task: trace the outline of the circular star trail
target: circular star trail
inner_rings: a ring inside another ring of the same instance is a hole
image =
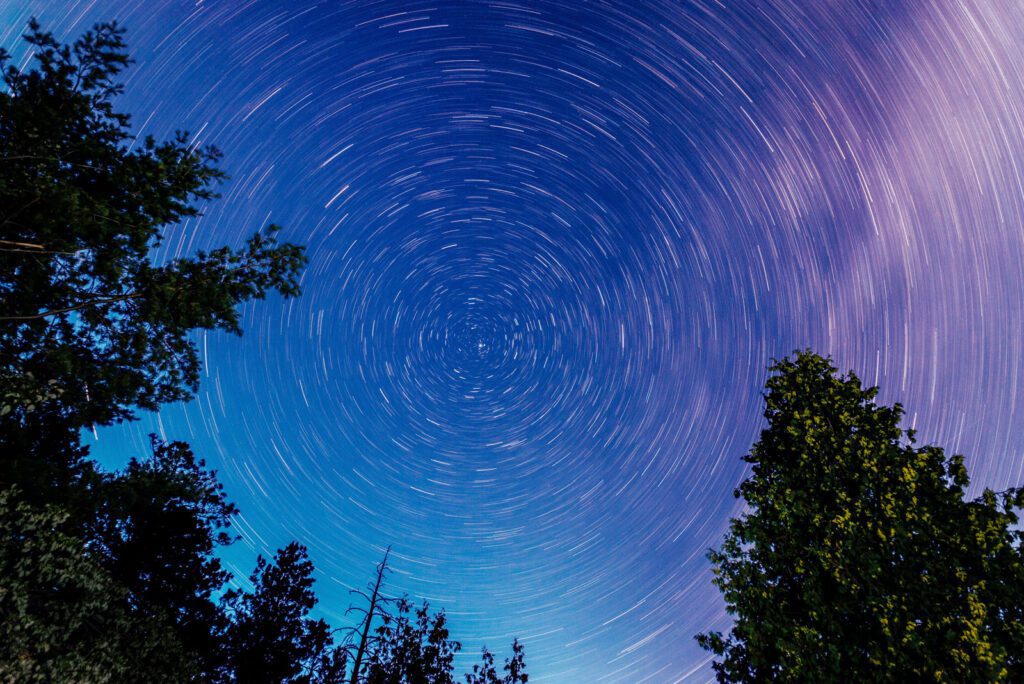
[[[9,48],[31,14],[68,39],[96,21],[115,18],[126,24],[134,57],[123,104],[139,131],[165,137],[178,127],[222,148],[231,179],[203,217],[170,230],[163,256],[240,240],[272,220],[310,251],[302,298],[247,306],[244,338],[199,337],[207,373],[196,401],[101,435],[96,452],[113,460],[141,447],[148,430],[190,441],[217,469],[242,512],[228,562],[243,576],[255,557],[296,538],[311,546],[325,615],[343,625],[349,587],[362,584],[388,544],[395,550],[391,588],[445,607],[469,661],[484,643],[501,653],[515,635],[525,641],[532,680],[541,684],[706,681],[711,667],[691,635],[729,624],[704,557],[739,508],[731,493],[744,475],[740,459],[760,430],[760,391],[770,359],[810,346],[881,387],[884,401],[901,401],[922,438],[965,453],[977,485],[1005,488],[1023,477],[1020,331],[1024,316],[1024,8],[996,0],[772,2],[339,1],[37,0],[5,4],[3,44]]]

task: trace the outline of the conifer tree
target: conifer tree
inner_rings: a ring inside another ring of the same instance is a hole
[[[272,564],[261,556],[250,579],[253,585],[252,592],[230,591],[224,600],[234,613],[228,635],[228,645],[233,681],[248,684],[342,684],[345,675],[346,655],[344,650],[333,646],[330,627],[322,620],[308,617],[317,602],[313,588],[313,566],[304,547],[296,543],[292,543],[277,552]]]

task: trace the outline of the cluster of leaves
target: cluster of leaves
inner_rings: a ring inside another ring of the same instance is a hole
[[[0,371],[6,376],[46,378],[62,392],[68,416],[85,426],[131,418],[135,407],[154,410],[162,403],[186,399],[197,389],[199,358],[188,333],[199,328],[239,332],[238,305],[274,289],[287,297],[299,294],[298,276],[305,259],[302,247],[277,241],[277,226],[253,235],[241,249],[222,248],[156,264],[149,255],[160,245],[165,228],[200,214],[196,202],[214,198],[213,185],[225,177],[214,165],[220,154],[215,148],[193,146],[184,132],[160,144],[152,136],[137,142],[130,133],[128,116],[115,111],[112,99],[122,91],[116,79],[128,63],[121,29],[113,24],[99,25],[70,46],[62,45],[33,22],[26,37],[38,67],[24,72],[9,63],[8,53],[0,52],[5,87],[0,98]]]
[[[450,639],[446,617],[443,612],[431,614],[429,604],[425,602],[416,609],[407,599],[399,599],[393,613],[386,613],[376,632],[377,638],[364,675],[366,684],[456,684],[453,675],[453,659],[461,649],[461,644]],[[529,680],[526,670],[524,649],[517,639],[512,644],[513,656],[505,662],[503,674],[499,674],[494,663],[494,655],[485,647],[482,651],[482,662],[473,666],[473,670],[465,675],[466,684],[526,684]]]
[[[19,636],[0,645],[0,680],[26,682],[94,681],[341,682],[321,663],[337,661],[342,656],[326,623],[307,617],[317,602],[312,590],[312,566],[303,547],[293,543],[278,553],[272,565],[260,557],[250,591],[226,590],[230,579],[214,552],[232,540],[227,532],[234,510],[213,474],[185,443],[154,441],[151,457],[131,461],[122,472],[100,473],[85,456],[85,449],[72,439],[65,442],[66,453],[47,469],[60,473],[60,464],[71,464],[76,471],[47,489],[22,490],[8,478],[0,492],[0,633]],[[54,459],[54,439],[38,460]]]
[[[427,602],[414,611],[407,599],[397,601],[396,615],[386,615],[377,632],[379,647],[371,653],[366,680],[369,684],[395,684],[401,682],[431,682],[437,684],[453,684],[452,674],[454,657],[462,645],[450,640],[444,612],[431,615]]]
[[[317,602],[312,586],[313,565],[307,556],[306,549],[297,543],[291,543],[277,553],[272,564],[260,557],[249,582],[256,588],[250,593],[234,590],[228,592],[224,600],[235,616],[227,637],[235,660],[237,681],[293,682],[300,684],[311,682],[344,682],[347,662],[347,650],[333,647],[332,630],[325,621],[306,617]]]
[[[303,248],[277,241],[277,227],[253,235],[241,249],[223,248],[157,262],[152,255],[167,227],[199,215],[197,203],[214,197],[212,185],[223,178],[215,148],[198,149],[183,133],[166,142],[132,139],[128,117],[114,110],[118,75],[128,64],[121,30],[114,24],[99,25],[72,45],[62,45],[33,21],[25,38],[33,51],[36,69],[20,71],[0,52],[5,88],[0,93],[0,592],[0,682],[224,682],[313,684],[383,682],[430,684],[451,681],[451,646],[441,613],[412,625],[401,611],[381,632],[363,668],[349,666],[350,643],[338,643],[328,623],[310,616],[316,605],[312,564],[303,546],[292,542],[269,561],[260,557],[246,590],[235,588],[215,552],[233,541],[229,528],[235,511],[216,477],[185,443],[153,440],[150,454],[113,473],[99,469],[80,437],[83,428],[130,420],[137,410],[155,410],[163,403],[191,398],[196,389],[201,364],[190,334],[198,329],[240,333],[238,306],[275,290],[286,298],[298,295]],[[429,635],[415,631],[429,623]]]
[[[466,684],[526,684],[529,680],[525,664],[525,654],[523,646],[518,640],[514,640],[512,645],[513,653],[512,658],[506,659],[503,669],[504,674],[499,674],[495,666],[493,654],[484,647],[482,654],[482,665],[474,665],[472,672],[466,675]]]
[[[16,487],[0,491],[0,634],[0,680],[14,682],[131,681],[133,665],[161,662],[168,652],[162,646],[159,627],[134,615],[127,603],[125,591],[87,551],[68,514],[56,506],[34,507],[22,501]]]
[[[940,447],[915,445],[913,431],[901,431],[902,407],[875,404],[876,388],[863,389],[856,375],[839,376],[831,361],[807,351],[777,363],[767,384],[765,417],[768,425],[746,459],[753,472],[735,493],[746,500],[750,511],[733,521],[721,549],[710,553],[716,579],[735,622],[728,636],[713,632],[697,636],[699,643],[720,658],[714,665],[720,681],[982,681],[1001,682],[1024,681],[1024,539],[1016,512],[1024,503],[1024,491],[986,492],[978,499],[966,499],[968,476],[961,456],[947,456]]]

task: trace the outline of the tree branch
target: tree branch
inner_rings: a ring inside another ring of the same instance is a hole
[[[60,309],[56,309],[23,316],[0,316],[0,321],[20,321],[35,320],[71,312],[95,305],[112,303],[143,297],[142,293],[131,293],[129,294],[110,296],[98,296],[95,300],[80,303]]]

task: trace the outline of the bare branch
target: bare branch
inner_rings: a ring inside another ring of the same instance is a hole
[[[82,302],[68,307],[40,312],[36,314],[21,316],[0,316],[0,321],[20,321],[35,320],[80,310],[90,306],[118,302],[142,297],[143,293],[131,293],[122,295],[108,296],[96,295],[96,298],[91,301]]]

